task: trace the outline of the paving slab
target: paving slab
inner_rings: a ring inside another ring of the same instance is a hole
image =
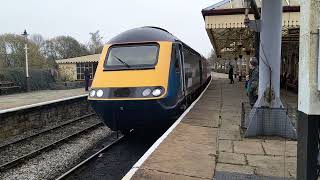
[[[84,88],[77,88],[79,89],[58,90],[47,90],[35,91],[26,93],[22,93],[7,95],[0,96],[0,110],[2,110],[24,106],[33,104],[38,103],[60,99],[66,98],[74,96],[84,95],[88,94],[88,92],[84,92]]]
[[[219,130],[219,140],[241,140],[241,135],[239,130],[235,131],[225,130]]]
[[[228,84],[228,80],[221,78],[214,78],[211,84],[202,97],[178,125],[169,135],[153,152],[142,165],[132,179],[197,179],[238,180],[242,179],[263,180],[294,179],[296,172],[296,141],[289,141],[275,137],[266,137],[244,138],[241,135],[242,129],[240,129],[241,113],[241,102],[247,102],[247,97],[245,91],[243,82],[237,82],[234,84]]]
[[[278,140],[269,140],[265,142],[262,142],[262,145],[267,155],[271,155],[276,156],[276,155],[281,156],[296,156],[297,152],[297,145],[298,144],[289,142]]]
[[[254,174],[254,172],[255,168],[250,166],[244,165],[224,164],[226,163],[217,163],[216,172],[216,173],[219,172],[232,172],[244,174]]]
[[[220,109],[220,107],[218,106],[210,106],[212,105],[205,106],[200,104],[196,104],[193,109],[196,110],[202,110],[206,111],[204,110],[219,111]]]
[[[291,174],[289,173],[289,169],[293,172],[295,171],[296,167],[296,158],[290,157],[285,158],[284,156],[273,156],[253,155],[248,155],[247,157],[248,163],[250,166],[254,166],[258,169],[256,169],[256,173],[259,175],[267,176],[288,177],[295,177],[295,173]]]
[[[169,173],[167,172],[163,172],[154,170],[144,169],[140,169],[132,179],[133,180],[151,180],[149,179],[158,180],[197,180],[210,179],[208,178],[198,178],[185,175]]]
[[[218,162],[221,163],[229,164],[240,165],[245,165],[246,163],[245,157],[244,154],[231,153],[227,152],[219,152],[218,158]]]
[[[218,151],[221,152],[231,152],[232,154],[233,150],[233,141],[231,140],[219,140],[219,146]]]
[[[243,140],[245,141],[234,141],[234,151],[235,153],[250,154],[259,155],[263,155],[265,154],[263,148],[262,149],[262,144],[259,142],[251,141],[247,141]]]
[[[193,111],[186,115],[185,119],[184,117],[183,123],[186,123],[191,125],[207,127],[218,127],[219,125],[219,111],[215,111],[207,110],[205,114],[200,110],[193,110]]]
[[[212,178],[214,174],[215,164],[215,156],[217,149],[217,144],[215,138],[209,138],[217,136],[217,130],[213,128],[202,127],[189,125],[184,123],[182,123],[177,126],[175,131],[171,134],[168,137],[154,152],[143,165],[142,168],[147,169],[157,170],[158,171],[176,174],[181,174],[194,177],[205,178]],[[201,164],[201,166],[197,165]]]
[[[240,126],[238,125],[234,122],[230,121],[231,122],[221,121],[221,125],[220,128],[221,130],[234,131],[240,131]]]
[[[264,176],[252,174],[247,174],[234,172],[218,171],[217,171],[215,176],[216,180],[291,180],[295,178],[280,177],[270,176]]]

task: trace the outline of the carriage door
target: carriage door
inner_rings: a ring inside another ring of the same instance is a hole
[[[184,59],[183,48],[182,44],[179,44],[179,48],[181,65],[182,72],[181,75],[181,80],[182,84],[181,84],[183,92],[183,95],[186,96],[187,92],[187,88],[185,80],[185,68],[184,61],[185,61]]]
[[[174,46],[176,47],[175,50],[175,62],[174,67],[175,65],[176,84],[177,88],[178,96],[180,99],[183,95],[183,73],[182,69],[183,71],[182,64],[182,59],[180,51],[180,45],[178,46]]]

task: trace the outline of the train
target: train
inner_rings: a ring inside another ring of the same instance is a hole
[[[115,131],[119,130],[127,134],[131,129],[150,128],[156,128],[174,122],[181,114],[200,93],[211,80],[211,72],[208,61],[196,51],[163,28],[147,26],[132,29],[121,33],[107,42],[102,51],[88,97],[90,104],[106,125],[111,129]]]

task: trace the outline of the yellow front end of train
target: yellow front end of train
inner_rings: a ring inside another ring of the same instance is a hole
[[[166,95],[166,91],[168,86],[168,80],[172,46],[172,42],[141,42],[137,43],[116,44],[112,45],[109,44],[105,46],[102,52],[99,62],[91,88],[93,93],[95,90],[95,95],[91,94],[88,99],[91,100],[107,100],[128,100],[157,99],[162,98]],[[121,63],[121,61],[127,61],[118,59],[120,55],[112,56],[113,50],[116,48],[120,49],[123,48],[131,48],[133,49],[147,46],[152,46],[154,49],[153,53],[150,55],[153,60],[145,64],[143,63],[134,65],[130,64],[128,68],[125,64]],[[161,87],[161,96],[143,96],[143,94],[140,96],[117,97],[113,96],[103,96],[99,97],[97,92],[101,89],[106,88],[139,88],[139,87],[143,88],[144,87],[148,88],[157,87]],[[108,65],[107,61],[112,59],[114,61],[118,61],[114,63],[119,68],[109,68],[112,67]]]

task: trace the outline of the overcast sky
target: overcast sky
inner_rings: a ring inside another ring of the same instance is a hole
[[[212,48],[208,37],[205,30],[204,20],[201,13],[202,9],[215,3],[221,0],[26,0],[0,0],[1,4],[0,9],[0,34],[7,33],[12,33],[21,34],[25,28],[29,34],[37,33],[43,35],[45,39],[54,37],[60,35],[69,35],[74,37],[82,43],[87,43],[89,38],[89,32],[94,32],[99,29],[105,42],[119,33],[132,28],[143,26],[158,26],[166,29],[202,54],[207,57]]]

